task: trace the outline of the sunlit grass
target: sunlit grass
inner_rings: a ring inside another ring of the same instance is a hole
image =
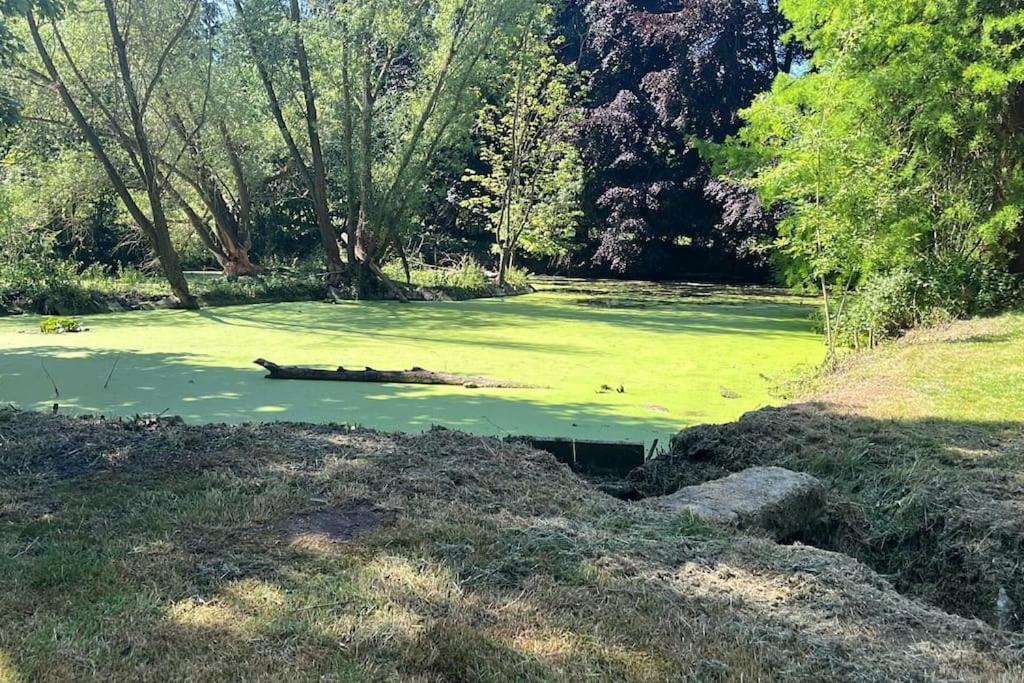
[[[819,378],[803,391],[818,394],[841,393],[844,401],[857,403],[864,413],[875,417],[905,420],[921,419],[958,421],[999,426],[1011,421],[1024,422],[1024,313],[1009,313],[998,317],[981,318],[913,332],[906,338],[869,354],[851,356],[837,374]]]

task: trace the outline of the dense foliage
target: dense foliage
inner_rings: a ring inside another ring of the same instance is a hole
[[[793,37],[813,50],[813,58],[802,73],[778,77],[773,88],[742,114],[746,125],[732,144],[717,152],[725,167],[745,178],[767,203],[784,211],[776,245],[783,272],[790,283],[815,286],[824,294],[826,327],[831,340],[867,341],[935,317],[985,312],[1013,302],[1015,284],[1010,271],[1023,265],[1024,149],[1020,135],[1024,126],[1024,13],[1016,3],[984,0],[912,0],[896,3],[873,0],[842,0],[825,5],[811,0],[784,0],[781,7],[793,24]]]
[[[480,145],[478,170],[472,170],[463,177],[469,196],[460,203],[473,214],[481,218],[493,233],[498,254],[498,284],[502,285],[519,248],[535,256],[564,256],[568,252],[578,224],[582,173],[575,137],[579,124],[576,102],[580,88],[573,66],[559,61],[544,22],[531,18],[518,30],[511,43],[509,67],[501,75],[498,91],[505,94],[496,104],[487,104],[479,114],[476,132]]]
[[[81,212],[85,196],[115,198],[126,215],[92,220],[132,241],[124,226],[134,226],[164,272],[181,290],[180,266],[218,266],[231,276],[261,274],[258,262],[320,256],[332,283],[361,281],[362,265],[380,275],[378,264],[416,249],[437,260],[467,246],[459,235],[490,233],[498,279],[520,250],[553,263],[594,264],[620,272],[685,275],[687,271],[724,272],[751,238],[774,224],[744,188],[711,179],[690,137],[720,138],[736,129],[737,113],[796,53],[778,40],[784,23],[772,4],[707,0],[695,4],[606,2],[349,0],[319,5],[274,0],[241,0],[229,4],[195,0],[164,0],[152,8],[101,0],[90,0],[73,5],[5,3],[8,70],[2,83],[18,100],[23,117],[8,141],[6,180],[40,188],[56,175],[62,187],[78,187],[75,211]],[[69,207],[48,201],[53,214],[22,222],[27,229],[55,229]],[[94,160],[52,172],[50,159],[76,157]],[[121,44],[117,60],[106,59],[108,46]],[[628,113],[616,108],[635,101]]]
[[[767,278],[820,291],[829,345],[869,343],[925,321],[997,310],[1017,301],[1024,264],[1024,149],[1024,11],[1008,0],[837,0],[399,0],[232,0],[162,0],[144,5],[113,0],[3,0],[0,33],[0,280],[5,293],[63,291],[84,270],[158,270],[183,305],[197,305],[182,270],[216,267],[231,279],[313,263],[333,295],[402,294],[395,280],[415,281],[409,265],[487,272],[502,284],[517,265],[636,276]]]
[[[567,34],[581,36],[575,48],[582,65],[591,75],[589,104],[581,139],[586,168],[586,207],[594,260],[620,273],[661,274],[672,272],[672,261],[687,263],[689,272],[751,272],[732,257],[744,245],[746,229],[771,230],[774,224],[760,215],[737,229],[725,216],[736,211],[758,210],[741,189],[712,181],[692,139],[720,140],[738,130],[738,112],[769,86],[779,72],[788,72],[800,52],[795,44],[780,40],[787,24],[774,2],[711,0],[638,2],[633,0],[591,0],[572,3],[566,22],[573,28]]]

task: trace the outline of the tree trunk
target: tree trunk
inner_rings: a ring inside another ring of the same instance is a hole
[[[171,167],[177,176],[185,180],[195,191],[213,218],[214,230],[210,229],[203,218],[194,210],[172,184],[168,184],[169,190],[185,212],[203,244],[214,256],[229,279],[247,276],[252,277],[262,275],[265,271],[251,261],[249,254],[251,243],[248,227],[251,201],[239,159],[224,125],[220,123],[222,140],[229,157],[239,199],[236,206],[232,206],[225,196],[216,173],[208,164],[201,136],[197,134],[190,135],[183,120],[177,112],[172,112],[168,117],[189,156],[196,177],[181,172],[175,165]]]
[[[488,378],[429,371],[419,367],[401,371],[382,371],[367,367],[365,370],[351,370],[341,367],[334,370],[328,370],[291,366],[281,366],[262,358],[253,362],[269,371],[267,379],[377,383],[386,383],[461,386],[469,388],[530,388],[529,385],[493,380]]]
[[[373,199],[372,149],[373,119],[375,103],[370,71],[370,55],[367,47],[361,74],[362,106],[359,137],[360,157],[359,192],[359,211],[355,234],[354,255],[365,267],[360,267],[360,276],[357,287],[361,296],[364,292],[367,285],[367,271],[373,269],[374,247],[371,236],[370,215]]]
[[[217,235],[226,258],[222,265],[225,275],[230,279],[241,277],[255,277],[265,273],[264,269],[253,263],[250,258],[248,245],[243,237],[246,232],[242,226],[238,215],[229,205],[219,187],[211,183],[208,189],[211,195],[208,207],[212,213]]]
[[[357,300],[365,297],[363,269],[357,254],[358,223],[360,214],[360,203],[358,197],[358,180],[356,176],[355,165],[354,125],[349,38],[346,34],[342,47],[342,87],[343,109],[343,138],[346,154],[346,255],[349,268],[350,285]]]
[[[411,269],[406,250],[400,238],[396,238],[394,243],[398,252],[403,269],[407,286],[412,286],[411,273]]]
[[[198,303],[190,292],[177,255],[170,238],[169,230],[163,206],[162,184],[150,146],[131,72],[126,43],[118,25],[115,7],[112,0],[103,0],[122,83],[143,170],[147,194],[150,204],[154,236],[153,245],[162,268],[174,293],[184,308],[198,309]]]
[[[332,223],[327,197],[326,176],[320,142],[314,91],[312,87],[307,54],[299,31],[300,14],[297,0],[289,2],[289,15],[295,32],[294,45],[306,107],[304,111],[312,154],[311,161],[313,168],[307,165],[286,121],[270,75],[265,64],[259,57],[259,52],[255,39],[246,27],[245,10],[241,0],[234,0],[234,5],[242,20],[242,25],[258,75],[266,93],[272,114],[278,129],[289,150],[289,154],[301,172],[301,176],[311,194],[318,228],[325,252],[329,286],[339,284],[344,270],[337,236]]]
[[[219,129],[223,143],[228,155],[238,197],[237,220],[237,234],[238,242],[248,251],[251,247],[251,211],[252,203],[248,182],[245,176],[243,166],[234,142],[222,118],[219,122]]]
[[[173,293],[178,299],[182,307],[191,310],[199,310],[199,303],[191,293],[177,254],[170,239],[165,217],[160,206],[159,210],[154,207],[154,214],[159,213],[159,218],[154,217],[154,227],[156,227],[154,246],[159,261]]]
[[[512,249],[508,244],[502,244],[500,248],[499,265],[497,281],[497,285],[503,288],[506,284],[508,271],[511,265]]]
[[[311,153],[312,196],[318,227],[325,251],[329,285],[339,285],[344,271],[337,234],[334,229],[330,213],[327,195],[326,171],[319,132],[319,127],[315,92],[312,86],[308,57],[300,31],[300,13],[298,0],[290,0],[290,15],[295,33],[294,46],[304,98],[306,121]]]
[[[228,280],[236,280],[243,277],[249,277],[254,278],[266,274],[266,270],[262,267],[252,262],[246,252],[236,257],[233,257],[221,264],[223,273]]]

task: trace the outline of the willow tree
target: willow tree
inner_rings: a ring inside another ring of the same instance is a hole
[[[17,66],[27,79],[55,94],[59,104],[103,168],[112,187],[154,251],[173,292],[184,308],[197,308],[197,301],[191,294],[171,239],[166,204],[169,171],[162,170],[157,149],[160,142],[153,137],[154,99],[166,85],[166,67],[197,19],[200,0],[184,0],[145,6],[104,1],[79,3],[66,10],[52,3],[19,5],[31,50],[19,57]]]
[[[218,7],[206,6],[197,26],[186,38],[184,46],[168,64],[169,83],[155,99],[163,137],[171,142],[166,145],[175,158],[161,158],[161,166],[170,172],[169,191],[206,249],[212,254],[228,277],[253,276],[263,273],[263,269],[250,259],[251,225],[254,195],[282,172],[268,172],[267,156],[262,149],[263,141],[251,131],[259,128],[256,115],[248,98],[238,96],[244,89],[238,73],[240,66],[221,24],[223,18]]]
[[[522,16],[539,11],[539,6],[529,2],[482,0],[459,0],[404,2],[397,0],[349,0],[338,7],[337,21],[348,59],[343,60],[342,103],[345,119],[355,118],[354,134],[346,138],[348,158],[359,160],[348,189],[347,205],[356,206],[355,255],[372,268],[387,248],[398,243],[401,228],[421,196],[423,179],[447,144],[468,135],[479,101],[478,80],[490,70],[489,58],[498,55],[504,37],[514,31]]]
[[[402,228],[417,207],[425,175],[455,141],[468,135],[479,100],[478,83],[488,70],[500,36],[511,30],[522,13],[537,9],[531,0],[339,0],[335,3],[305,7],[292,0],[283,5],[275,0],[235,0],[240,26],[273,119],[313,204],[331,275],[342,270],[337,226],[342,226],[350,277],[361,295],[367,283],[367,273],[389,285],[378,264],[387,251],[398,246]]]
[[[345,271],[328,195],[328,171],[325,159],[318,91],[313,85],[312,66],[306,44],[306,22],[311,12],[304,12],[298,0],[288,0],[283,4],[277,0],[233,0],[238,30],[265,95],[267,108],[287,149],[291,163],[309,194],[325,254],[328,284],[339,284]]]
[[[17,19],[24,11],[25,7],[19,2],[12,0],[1,0],[0,5],[0,69],[9,70],[15,62],[21,47],[20,41],[10,25],[12,19]],[[17,101],[6,85],[0,85],[0,142],[17,120]]]

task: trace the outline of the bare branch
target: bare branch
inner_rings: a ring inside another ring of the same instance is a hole
[[[199,0],[193,0],[184,19],[174,32],[159,56],[153,76],[145,89],[140,108],[144,115],[154,90],[162,77],[166,62],[175,46],[179,43],[194,18],[199,5]]]

